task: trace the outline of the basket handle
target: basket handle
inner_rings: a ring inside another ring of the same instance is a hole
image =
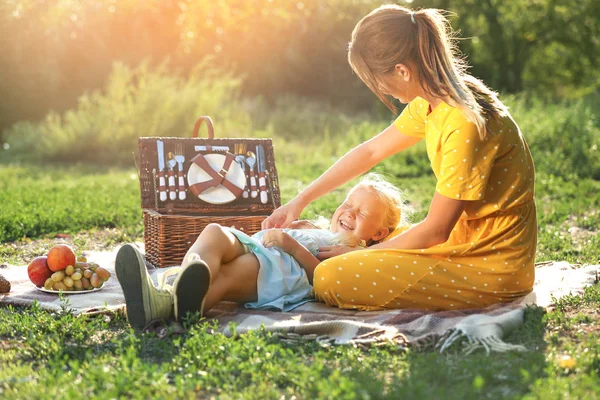
[[[214,129],[212,119],[208,116],[202,116],[200,117],[199,117],[194,126],[193,134],[192,137],[197,138],[198,136],[199,129],[203,121],[206,121],[207,126],[208,130],[208,138],[213,140],[214,136]]]

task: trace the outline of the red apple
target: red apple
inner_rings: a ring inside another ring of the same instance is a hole
[[[42,287],[47,279],[52,275],[52,271],[49,269],[48,262],[48,258],[45,256],[40,256],[33,259],[28,266],[27,270],[29,278],[37,287]]]
[[[76,257],[74,252],[72,248],[67,245],[61,244],[57,244],[51,248],[48,254],[48,266],[50,270],[54,272],[66,269],[67,266],[71,265],[75,266],[76,261]]]

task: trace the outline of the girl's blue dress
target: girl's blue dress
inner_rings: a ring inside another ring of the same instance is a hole
[[[309,282],[306,272],[294,258],[277,247],[268,248],[262,245],[262,241],[265,231],[261,231],[251,236],[233,228],[228,228],[258,259],[260,266],[257,283],[258,293],[258,301],[245,303],[245,307],[256,309],[274,309],[284,311],[289,311],[307,302],[312,301],[312,287]],[[316,229],[283,229],[286,232],[316,256],[320,247],[335,245],[336,234],[328,230]]]

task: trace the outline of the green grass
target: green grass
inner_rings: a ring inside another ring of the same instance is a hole
[[[207,321],[191,321],[185,334],[160,340],[153,334],[134,334],[120,316],[75,317],[67,312],[49,313],[36,306],[28,309],[0,306],[0,336],[3,350],[0,354],[0,396],[13,399],[59,398],[70,399],[87,397],[112,398],[203,398],[207,397],[260,399],[303,398],[351,399],[396,398],[418,399],[427,398],[468,399],[491,398],[600,398],[600,345],[597,340],[599,317],[595,310],[600,306],[600,283],[587,289],[583,297],[571,296],[561,301],[556,310],[546,314],[539,308],[526,309],[525,325],[508,337],[507,341],[522,343],[528,348],[528,352],[486,355],[482,352],[466,357],[460,354],[461,345],[456,345],[443,355],[432,352],[400,352],[392,347],[375,347],[365,350],[349,346],[321,347],[314,343],[288,346],[262,331],[245,334],[234,339],[213,333],[215,326]],[[560,358],[567,354],[577,362],[573,370],[560,367]]]
[[[527,310],[524,326],[507,339],[525,345],[531,350],[525,353],[460,356],[458,345],[448,354],[412,352],[404,354],[387,347],[362,350],[351,347],[322,348],[315,344],[291,346],[279,342],[263,331],[244,335],[235,340],[212,334],[211,323],[192,324],[186,335],[160,340],[152,334],[134,335],[121,316],[99,317],[74,317],[68,313],[52,314],[35,307],[28,309],[0,307],[0,397],[20,399],[101,397],[166,398],[293,398],[454,398],[458,399],[501,398],[599,398],[600,346],[597,342],[600,326],[597,310],[600,305],[600,283],[587,290],[584,296],[571,296],[558,302],[556,311],[546,314],[538,307]],[[8,184],[10,196],[2,198],[2,232],[24,232],[25,227],[38,234],[49,233],[38,249],[40,254],[54,243],[53,233],[70,231],[79,250],[86,249],[88,234],[77,230],[119,226],[116,236],[103,239],[110,245],[141,238],[139,191],[135,171],[81,166],[35,166],[10,164],[1,169],[2,180]],[[570,237],[569,226],[576,226],[595,234],[599,216],[597,210],[600,182],[589,179],[571,181],[542,173],[538,174],[537,189],[540,229],[538,260],[565,259],[573,262],[596,263],[600,258],[597,235],[591,235],[580,244]],[[315,178],[331,160],[327,158],[309,161],[306,169],[299,166],[307,157],[291,157],[287,163],[281,159],[302,154],[298,149],[279,152],[278,159],[283,201],[289,200],[300,187]],[[388,177],[405,190],[417,211],[415,219],[424,217],[435,183],[432,176],[412,177]],[[24,265],[36,250],[22,252],[27,241],[0,243],[0,258]],[[304,216],[329,215],[345,194],[343,188],[308,207]],[[578,360],[575,370],[560,369],[559,360],[565,353]],[[309,155],[315,149],[308,146],[304,150]],[[48,193],[42,197],[34,187]]]
[[[116,170],[103,167],[84,165],[60,166],[54,167],[48,166],[38,167],[26,165],[5,165],[0,170],[0,179],[3,189],[0,193],[0,242],[12,241],[26,237],[33,238],[47,234],[64,233],[74,234],[82,230],[97,227],[122,227],[132,234],[139,234],[143,228],[140,224],[141,212],[139,205],[138,177],[134,170]]]
[[[50,239],[56,234],[65,233],[77,238],[79,232],[104,228],[115,228],[119,233],[103,240],[119,241],[131,241],[142,238],[143,231],[138,180],[134,169],[110,169],[105,167],[73,166],[39,166],[9,164],[0,169],[0,180],[7,190],[0,192],[0,257],[6,261],[24,263],[27,259],[20,256],[20,250],[12,242],[18,240],[27,242],[31,238],[45,237]],[[537,261],[562,260],[577,263],[597,263],[600,259],[600,237],[596,234],[600,223],[600,182],[592,179],[566,179],[539,172],[536,184],[536,192],[539,226],[539,240]],[[326,159],[310,161],[306,167],[300,165],[315,148],[307,147],[303,155],[294,149],[295,162],[285,162],[286,152],[276,155],[283,202],[289,200],[303,187],[312,181],[332,160]],[[378,171],[404,190],[415,212],[413,220],[417,221],[425,216],[435,185],[433,176],[411,177],[400,177],[391,175],[382,167],[377,167]],[[350,183],[310,205],[302,215],[306,218],[314,218],[319,215],[329,217],[344,197]],[[572,234],[575,227],[579,234]]]
[[[454,398],[458,399],[505,398],[600,398],[600,346],[597,339],[599,332],[600,283],[580,295],[559,300],[555,310],[547,314],[538,308],[527,309],[524,325],[507,340],[526,345],[530,351],[523,353],[460,356],[460,345],[443,355],[432,352],[399,352],[389,346],[364,350],[352,347],[323,348],[313,343],[292,346],[279,342],[266,332],[254,332],[232,340],[215,333],[210,322],[191,323],[186,334],[161,340],[152,334],[134,335],[121,316],[75,317],[67,313],[49,313],[37,307],[26,309],[0,306],[0,397],[17,399],[98,397],[103,398],[333,398]],[[79,252],[93,248],[113,248],[120,243],[143,239],[138,180],[131,155],[138,135],[187,135],[195,115],[208,113],[216,116],[217,136],[273,137],[283,203],[289,200],[345,152],[384,128],[389,120],[367,115],[348,115],[322,104],[286,97],[271,105],[259,99],[237,99],[234,79],[214,85],[200,74],[186,80],[119,66],[105,91],[84,96],[77,108],[63,115],[52,114],[39,123],[22,122],[7,132],[9,150],[3,151],[0,166],[0,263],[23,264],[46,251],[66,233]],[[600,156],[600,130],[593,100],[546,105],[534,99],[507,99],[531,147],[537,171],[536,192],[539,228],[537,261],[560,260],[583,264],[600,262]],[[383,162],[375,169],[405,191],[415,211],[414,221],[425,217],[435,184],[422,143]],[[302,217],[330,216],[352,182],[308,206]],[[558,361],[566,353],[578,362],[574,369],[561,368]]]

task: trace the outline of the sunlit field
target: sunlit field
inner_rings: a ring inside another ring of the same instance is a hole
[[[216,137],[272,137],[283,203],[289,200],[349,150],[383,130],[394,118],[352,73],[346,61],[346,46],[356,20],[382,2],[329,0],[173,1],[152,2],[101,0],[87,2],[27,0],[3,2],[0,6],[0,165],[0,275],[3,264],[22,265],[64,239],[77,248],[110,251],[127,242],[144,241],[138,172],[138,138],[143,136],[190,137],[196,117],[209,114],[214,120]],[[431,350],[400,351],[393,347],[323,347],[313,342],[286,344],[263,330],[230,338],[216,333],[213,321],[191,317],[184,322],[186,333],[160,339],[153,333],[135,334],[121,314],[73,316],[68,295],[63,298],[63,312],[49,313],[38,306],[22,308],[0,304],[0,397],[14,399],[91,398],[399,399],[600,398],[600,282],[585,291],[559,300],[553,310],[527,308],[524,325],[505,339],[528,347],[526,352],[463,355],[460,342],[443,355]],[[537,170],[535,190],[539,226],[536,262],[563,261],[582,265],[600,263],[600,131],[598,85],[598,9],[592,0],[576,2],[466,2],[420,1],[406,2],[412,7],[449,7],[457,14],[450,19],[467,39],[459,43],[473,65],[472,72],[499,91],[528,142]],[[422,142],[384,161],[374,169],[404,191],[414,211],[413,222],[425,218],[436,183]],[[353,181],[308,206],[302,218],[330,217]],[[567,354],[574,363],[563,363]]]

